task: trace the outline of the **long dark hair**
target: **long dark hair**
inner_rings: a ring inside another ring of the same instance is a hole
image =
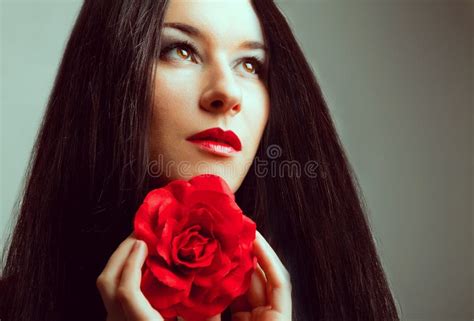
[[[16,224],[2,256],[1,320],[105,320],[106,312],[94,283],[117,245],[130,234],[135,211],[152,185],[148,173],[148,131],[154,79],[152,66],[160,47],[160,32],[167,1],[101,1],[85,0],[67,44],[27,170],[23,191],[14,210]],[[317,175],[259,175],[254,162],[236,195],[237,201],[277,252],[290,273],[293,287],[293,321],[334,320],[399,320],[398,313],[378,256],[367,218],[362,194],[339,139],[319,86],[285,18],[272,0],[255,0],[251,1],[261,23],[270,54],[266,83],[269,89],[271,112],[256,158],[270,162],[278,168],[286,161],[295,161],[300,165],[312,161],[318,164]],[[271,146],[278,148],[278,158],[268,153]]]

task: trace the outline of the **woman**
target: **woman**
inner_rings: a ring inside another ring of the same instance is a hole
[[[358,187],[317,82],[283,15],[271,0],[185,1],[91,1],[85,0],[67,45],[30,163],[27,179],[2,278],[2,320],[161,320],[158,311],[153,310],[139,291],[140,269],[146,255],[146,249],[133,250],[132,220],[136,210],[149,190],[177,178],[187,179],[205,171],[223,176],[236,194],[237,203],[256,223],[260,232],[255,243],[257,255],[263,274],[255,274],[247,298],[251,306],[243,311],[234,305],[212,319],[271,320],[398,320],[396,307],[378,257]],[[192,138],[199,131],[217,127],[234,132],[242,145],[230,150],[222,146],[195,144]],[[266,302],[262,301],[261,283],[271,290]],[[296,173],[286,170],[290,161],[305,171]],[[252,41],[251,46],[239,47],[244,41]]]

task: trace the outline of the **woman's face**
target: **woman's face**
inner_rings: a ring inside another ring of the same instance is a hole
[[[150,142],[151,156],[159,171],[151,171],[158,181],[165,182],[175,179],[189,179],[194,176],[205,173],[215,174],[224,178],[234,192],[239,188],[254,158],[268,118],[269,110],[269,99],[267,89],[264,83],[264,66],[259,67],[259,60],[264,63],[266,58],[264,50],[255,45],[256,42],[264,44],[263,34],[257,17],[249,1],[243,0],[203,0],[197,1],[171,0],[165,12],[164,25],[162,32],[160,57],[155,62],[156,79]],[[241,146],[229,137],[219,137],[216,133],[192,140],[186,140],[191,136],[208,129],[217,127],[225,131],[231,131],[237,136]],[[181,44],[171,47],[179,42],[186,42],[196,48]],[[227,141],[219,146],[218,139]]]

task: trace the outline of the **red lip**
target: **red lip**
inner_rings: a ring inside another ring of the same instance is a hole
[[[223,142],[231,146],[237,151],[240,151],[242,147],[239,137],[231,130],[225,131],[218,127],[214,127],[216,128],[211,128],[200,132],[187,138],[188,141],[197,140],[209,140],[219,142]]]

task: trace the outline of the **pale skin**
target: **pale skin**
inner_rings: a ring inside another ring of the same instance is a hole
[[[267,56],[264,50],[245,46],[249,41],[265,44],[260,22],[248,0],[201,0],[197,1],[181,0],[171,0],[166,9],[162,31],[161,56],[155,62],[156,79],[150,138],[150,151],[152,159],[159,160],[164,172],[160,184],[175,179],[189,179],[204,172],[215,174],[223,177],[234,192],[238,189],[245,177],[254,158],[268,119],[270,107],[268,91],[259,71],[259,62],[264,61]],[[204,152],[186,140],[188,136],[212,127],[219,127],[225,130],[232,130],[239,138],[242,144],[242,150],[231,157],[222,157]],[[199,30],[199,36],[188,34],[169,23],[185,24]],[[183,40],[195,46],[195,50],[181,44],[170,50],[166,49]]]
[[[171,0],[166,10],[164,22],[178,22],[190,25],[200,30],[202,37],[195,38],[165,27],[162,35],[167,44],[183,39],[194,44],[198,53],[182,47],[174,48],[154,64],[157,75],[151,128],[150,153],[156,159],[158,154],[164,156],[165,164],[187,162],[191,165],[187,175],[179,172],[175,166],[165,179],[188,179],[203,172],[216,174],[224,178],[235,193],[241,184],[255,155],[267,121],[270,107],[268,92],[263,82],[255,72],[256,65],[245,57],[254,56],[265,58],[264,52],[259,49],[239,49],[239,44],[245,41],[265,42],[259,22],[248,0],[207,0],[193,1]],[[147,249],[143,241],[138,241],[133,233],[119,245],[98,277],[96,283],[107,312],[107,321],[167,321],[150,304],[140,290],[141,270],[147,255]],[[233,321],[291,321],[292,308],[290,275],[277,255],[261,234],[257,231],[254,247],[258,265],[252,276],[250,287],[243,299],[233,302],[230,307]],[[242,151],[235,156],[226,158],[204,153],[185,140],[188,135],[211,127],[220,127],[234,131],[242,141]],[[206,321],[221,321],[221,315],[216,315]],[[210,165],[203,169],[198,166],[203,163]],[[215,101],[220,101],[219,107],[215,109]],[[179,318],[171,321],[183,321]]]

